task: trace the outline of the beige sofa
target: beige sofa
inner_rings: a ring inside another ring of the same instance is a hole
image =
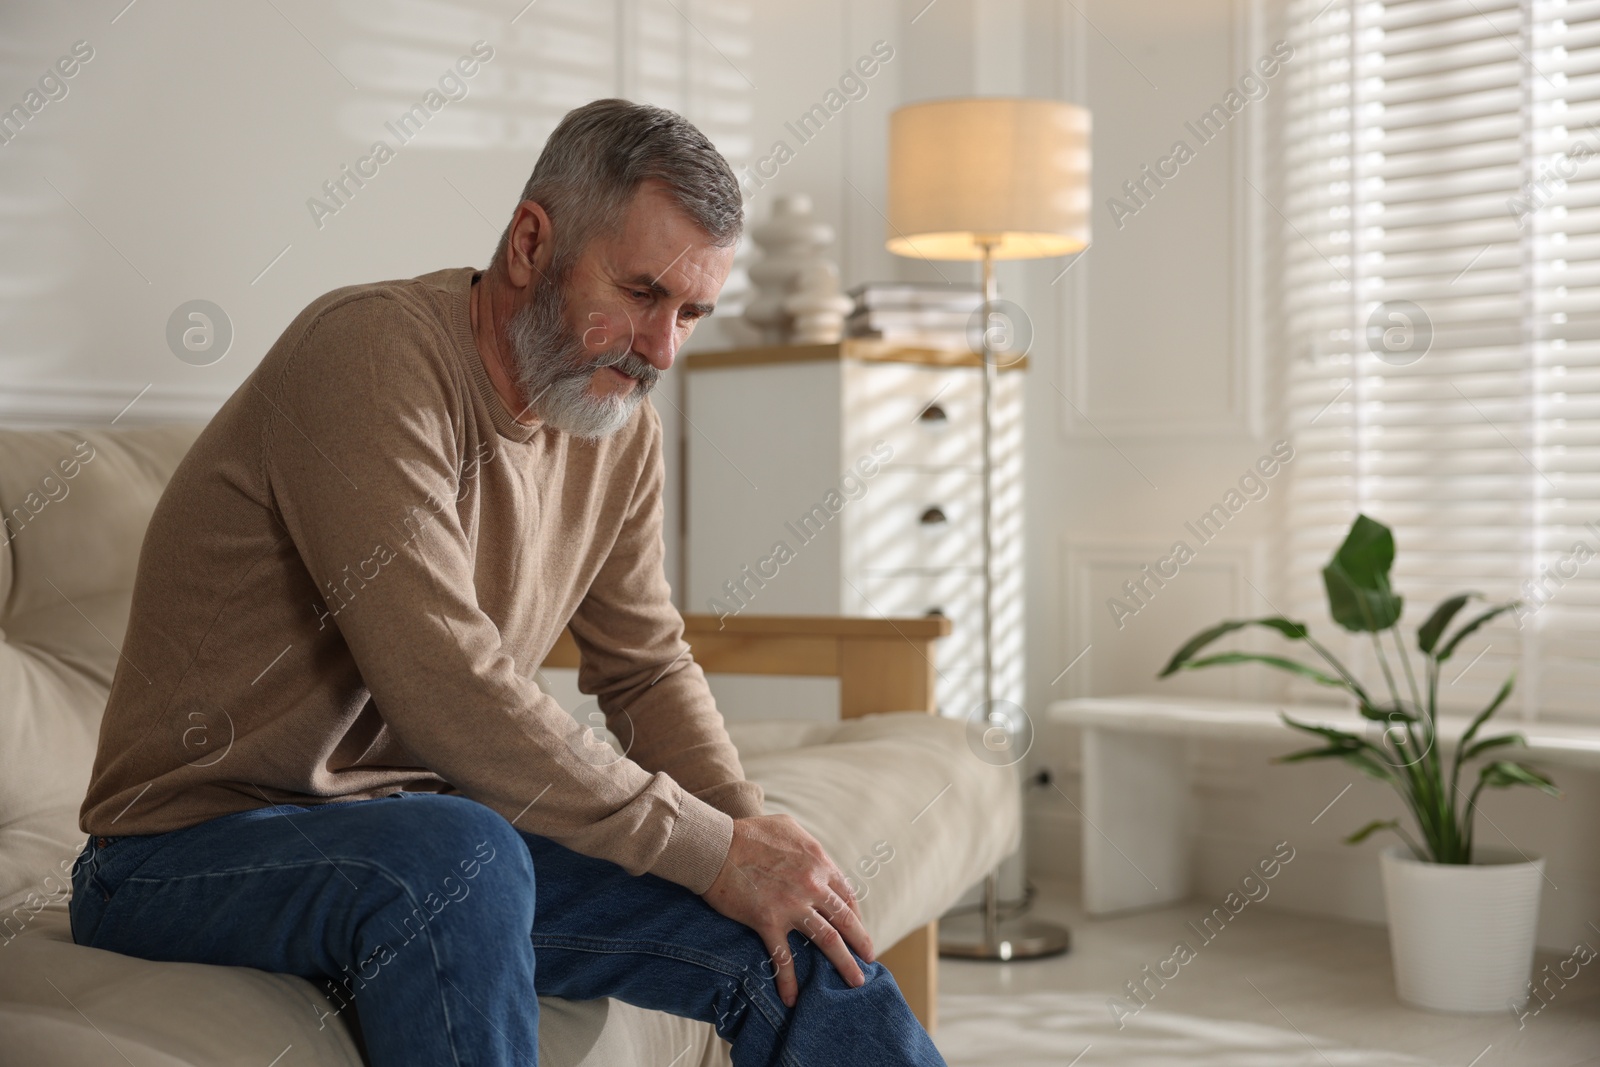
[[[362,1060],[346,1024],[312,982],[243,968],[146,962],[72,944],[65,912],[69,870],[83,839],[76,825],[104,702],[124,631],[141,533],[170,473],[194,438],[195,427],[0,432],[0,632],[0,1065],[136,1063],[142,1067],[358,1065]],[[846,869],[886,841],[894,856],[861,881],[865,922],[878,946],[897,945],[886,958],[919,1013],[931,1024],[935,976],[930,923],[1017,844],[1020,816],[1015,774],[974,757],[961,724],[931,716],[931,654],[940,621],[740,619],[734,631],[718,631],[690,618],[691,641],[707,670],[841,676],[843,719],[836,723],[730,723],[748,774],[765,788],[769,812],[789,812],[807,826]],[[727,1048],[708,1026],[610,1001],[573,1002],[541,998],[540,1062],[551,1067],[610,1067],[623,1064],[727,1065]],[[552,654],[550,667],[573,655],[569,646]]]

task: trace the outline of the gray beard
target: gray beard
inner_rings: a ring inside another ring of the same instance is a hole
[[[599,439],[615,433],[629,422],[635,409],[661,377],[658,369],[631,351],[632,337],[620,346],[592,356],[584,346],[583,335],[569,327],[565,319],[564,278],[541,285],[507,323],[507,335],[517,381],[529,400],[528,408],[545,423],[559,431],[584,439]],[[637,380],[636,387],[625,395],[598,397],[589,392],[594,374],[605,367],[614,367]]]

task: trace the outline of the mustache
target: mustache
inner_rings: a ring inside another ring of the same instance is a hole
[[[644,359],[627,349],[619,349],[603,353],[584,362],[583,372],[587,374],[606,368],[614,368],[637,381],[641,391],[648,392],[657,384],[661,377],[661,371]]]

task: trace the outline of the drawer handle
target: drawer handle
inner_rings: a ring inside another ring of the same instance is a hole
[[[948,517],[941,507],[935,505],[927,508],[920,516],[920,523],[924,525],[934,525],[946,522],[948,521]]]
[[[929,403],[919,414],[918,419],[925,423],[931,423],[944,422],[948,420],[947,412],[938,403]]]

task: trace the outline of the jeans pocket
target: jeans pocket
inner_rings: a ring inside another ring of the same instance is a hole
[[[108,901],[125,878],[139,868],[150,855],[160,848],[168,835],[159,834],[117,837],[91,837],[86,850],[86,856],[81,862],[86,871],[89,888]]]
[[[125,878],[139,868],[148,857],[160,847],[165,835],[142,835],[117,837],[91,836],[75,863],[72,876],[73,892],[68,907],[74,941],[80,944],[91,944],[100,919]]]

